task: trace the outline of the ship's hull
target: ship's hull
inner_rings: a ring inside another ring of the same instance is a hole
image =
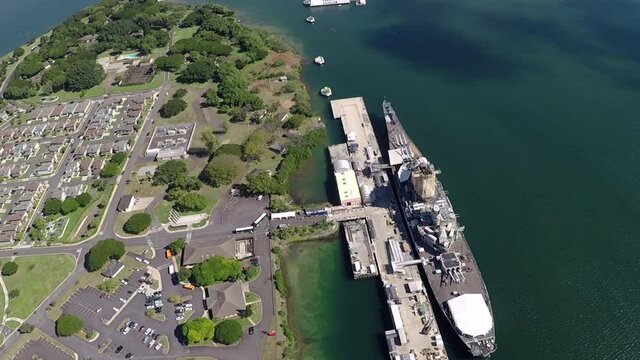
[[[441,248],[435,243],[428,241],[428,237],[422,236],[417,229],[416,218],[412,215],[415,211],[411,208],[412,202],[412,190],[407,181],[400,181],[402,169],[404,163],[394,164],[394,160],[390,159],[393,175],[392,177],[399,203],[403,208],[403,218],[408,228],[415,251],[422,257],[428,260],[432,260],[445,252],[461,254],[466,264],[473,268],[472,280],[467,283],[448,285],[443,285],[443,275],[437,271],[434,262],[430,261],[423,265],[423,270],[426,276],[430,291],[438,306],[460,340],[473,356],[489,357],[496,349],[495,342],[495,333],[493,327],[493,314],[487,289],[466,239],[463,234],[445,250]],[[470,337],[462,333],[458,328],[447,305],[448,301],[464,293],[481,293],[491,316],[491,331],[480,336]],[[392,108],[385,102],[383,106],[391,150],[398,146],[398,138],[405,139],[400,141],[406,149],[401,152],[410,155],[411,159],[424,157],[404,131]],[[436,180],[437,195],[449,202],[441,184]],[[392,124],[389,120],[390,115],[394,117]]]

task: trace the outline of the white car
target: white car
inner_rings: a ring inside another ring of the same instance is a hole
[[[148,328],[146,329],[144,334],[147,335],[149,335],[152,329],[150,328]]]
[[[135,261],[136,260],[140,262],[143,262],[143,260],[139,257],[135,257]]]
[[[151,264],[150,263],[149,261],[145,259],[146,260],[143,260],[141,261],[147,265]]]
[[[156,342],[155,340],[151,340],[149,343],[148,348],[151,348]]]
[[[162,344],[158,342],[155,346],[154,348],[155,350],[159,350],[161,348]]]
[[[124,335],[128,334],[129,330],[130,332],[130,327],[127,326],[122,332]]]

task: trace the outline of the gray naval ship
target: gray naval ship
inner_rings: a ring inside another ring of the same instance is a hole
[[[383,107],[389,144],[389,161],[393,171],[397,192],[416,250],[423,259],[424,271],[433,294],[440,308],[460,339],[474,356],[489,357],[496,349],[493,315],[489,296],[483,279],[463,232],[464,227],[459,225],[451,203],[442,185],[437,178],[439,172],[429,160],[422,155],[405,131],[390,103],[384,100]]]

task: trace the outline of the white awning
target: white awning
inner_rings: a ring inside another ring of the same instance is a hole
[[[493,326],[493,321],[492,316],[481,294],[463,294],[446,302],[456,327],[463,333],[474,337],[489,333]]]

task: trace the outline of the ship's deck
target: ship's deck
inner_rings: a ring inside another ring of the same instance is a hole
[[[427,242],[422,241],[417,233],[413,232],[412,237],[419,248],[419,256],[429,260],[426,264],[422,265],[427,275],[429,285],[440,307],[445,311],[444,302],[462,294],[482,294],[489,311],[493,317],[488,292],[478,266],[463,233],[460,234],[457,240],[452,242],[446,252],[457,254],[463,264],[461,270],[464,280],[456,283],[443,273],[437,273],[437,263],[434,257],[442,253],[431,248]],[[389,113],[385,107],[385,118],[389,141],[389,154],[391,165],[402,165],[402,156],[406,157],[419,158],[423,156],[406,132],[392,108]],[[481,342],[487,340],[493,341],[495,336],[493,328],[486,336],[479,336],[474,339],[462,336],[461,339],[471,347],[481,347],[481,351],[490,353],[495,350],[494,344],[487,352],[486,345]],[[413,190],[408,181],[398,185],[398,189],[401,199],[413,199]],[[449,202],[448,198],[440,182],[438,180],[436,196],[430,201],[425,201],[426,205],[435,203],[438,199],[444,199]],[[394,162],[393,156],[397,157]],[[398,184],[397,179],[393,180]],[[407,221],[412,221],[409,217]]]

